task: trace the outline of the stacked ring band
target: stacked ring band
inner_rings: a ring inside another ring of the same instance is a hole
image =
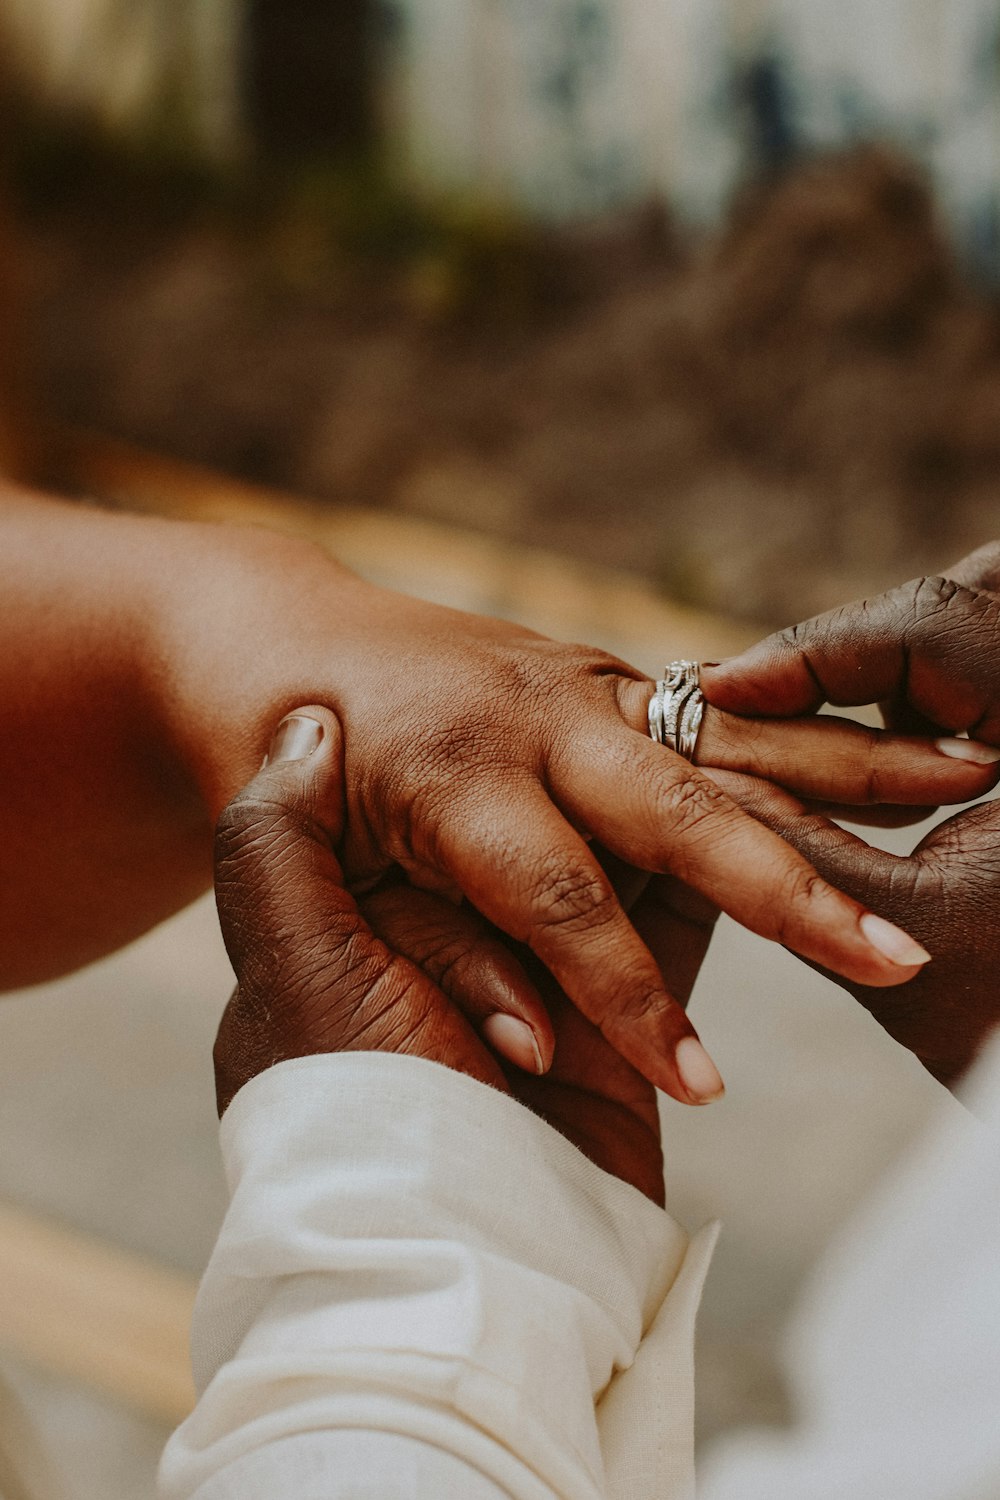
[[[656,691],[650,701],[648,713],[649,731],[652,739],[693,762],[704,713],[705,701],[699,685],[699,663],[692,661],[678,661],[669,664],[665,669],[663,678],[657,682]]]

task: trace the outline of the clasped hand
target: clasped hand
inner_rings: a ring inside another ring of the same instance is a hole
[[[677,879],[751,929],[866,987],[894,986],[914,976],[925,957],[920,948],[861,902],[831,885],[802,853],[742,809],[715,781],[648,738],[647,704],[654,685],[641,673],[601,651],[556,643],[512,624],[470,616],[374,589],[300,545],[246,540],[238,557],[227,535],[225,555],[212,559],[213,593],[171,594],[171,629],[159,653],[173,664],[179,709],[167,732],[194,765],[215,814],[249,776],[282,713],[312,701],[336,712],[344,742],[344,815],[338,849],[346,885],[356,896],[376,891],[394,874],[431,893],[463,899],[507,937],[526,946],[612,1046],[654,1084],[683,1102],[701,1103],[718,1092],[720,1080],[682,1006],[670,934],[663,938],[661,908],[672,899],[646,877]],[[714,714],[702,729],[701,754],[706,764],[773,779],[801,796],[854,804],[886,799],[906,805],[969,800],[992,785],[994,768],[951,759],[923,740],[808,719],[789,726]],[[522,986],[508,1011],[528,1023],[545,1067],[555,1044],[541,1004]],[[615,864],[635,902],[627,914],[614,879]],[[242,758],[231,755],[233,725],[244,726]]]
[[[1000,745],[1000,543],[978,550],[939,577],[919,579],[876,598],[841,608],[768,638],[745,655],[703,673],[704,690],[715,704],[734,713],[792,718],[813,714],[822,704],[851,705],[881,701],[886,725],[938,739],[948,751],[995,765]],[[969,1065],[1000,1018],[997,978],[1000,951],[1000,802],[989,802],[962,811],[935,827],[906,859],[874,849],[793,798],[742,777],[723,777],[727,790],[751,812],[797,845],[826,877],[893,921],[902,921],[933,955],[933,962],[898,990],[880,990],[840,979],[896,1040],[912,1051],[936,1078],[951,1084]],[[889,822],[906,822],[908,810],[890,810]]]
[[[621,1047],[617,1020],[590,997],[589,1017],[568,999],[543,963],[544,945],[517,945],[449,891],[420,889],[400,870],[351,895],[341,862],[349,816],[342,725],[328,709],[311,707],[297,711],[280,729],[268,765],[222,814],[217,843],[217,891],[223,931],[240,982],[220,1030],[216,1059],[220,1109],[256,1073],[282,1058],[347,1049],[406,1051],[455,1067],[530,1104],[596,1161],[659,1201],[663,1186],[656,1103],[651,1081],[660,1059],[645,1055],[637,1032]],[[1000,862],[979,859],[997,815],[989,806],[959,815],[924,842],[910,862],[881,854],[833,825],[822,811],[853,804],[855,816],[881,798],[920,816],[929,804],[978,796],[996,780],[996,760],[981,743],[952,740],[954,730],[972,728],[989,745],[995,708],[985,670],[937,666],[952,624],[926,610],[909,683],[899,667],[913,643],[913,611],[933,592],[927,584],[799,628],[704,676],[707,690],[728,711],[708,714],[698,757],[717,766],[704,785],[721,786],[867,910],[891,919],[926,942],[936,963],[906,966],[896,989],[877,971],[873,982],[847,984],[939,1077],[950,1078],[968,1062],[992,1016],[991,1007],[968,998],[988,994],[982,942],[962,983],[956,984],[956,957],[970,942],[970,919],[989,910]],[[711,935],[716,904],[673,874],[653,878],[590,844],[604,899],[645,943],[664,974],[659,988],[681,1015]],[[850,670],[851,702],[890,696],[889,722],[934,738],[885,734],[813,715],[822,700],[846,702],[836,671]],[[622,676],[615,689],[627,721],[645,715],[645,681]],[[979,591],[973,619],[996,621],[996,606]],[[726,825],[709,791],[713,830],[725,845]],[[673,760],[651,742],[642,755]],[[944,585],[938,595],[969,601]],[[734,819],[733,839],[747,835]]]

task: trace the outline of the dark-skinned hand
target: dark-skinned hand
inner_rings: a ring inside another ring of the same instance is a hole
[[[1000,742],[1000,546],[991,543],[938,578],[917,580],[864,603],[849,605],[772,636],[742,656],[702,672],[705,690],[715,703],[736,714],[795,716],[814,713],[824,702],[845,705],[881,702],[888,725],[941,738],[951,753],[985,765],[996,764]],[[950,1084],[967,1068],[1000,1018],[1000,803],[986,803],[960,813],[936,827],[906,860],[873,849],[773,788],[721,773],[719,783],[772,828],[793,840],[829,879],[911,933],[932,953],[932,963],[892,993],[850,983],[845,984],[898,1041],[910,1049],[938,1079]],[[897,821],[915,814],[908,808]]]
[[[297,1056],[345,1050],[390,1051],[423,1057],[515,1094],[601,1166],[662,1203],[663,1179],[655,1090],[565,997],[529,951],[516,954],[475,913],[434,894],[396,882],[357,901],[345,890],[334,842],[343,824],[342,740],[335,716],[313,706],[294,715],[320,726],[320,740],[308,754],[290,760],[279,757],[306,744],[304,737],[279,733],[270,761],[222,813],[217,836],[216,887],[221,925],[239,983],[220,1025],[214,1056],[220,1114],[240,1087],[269,1066]],[[674,881],[661,880],[647,886],[632,915],[659,954],[671,953],[674,990],[686,1002],[711,933],[712,908]],[[517,1011],[539,1034],[552,1025],[544,1059],[510,1029]],[[528,1072],[499,1062],[486,1039],[505,1041],[508,1055],[520,1056]],[[552,1018],[545,1021],[539,990]]]
[[[875,849],[783,791],[758,780],[718,772],[720,783],[750,812],[799,847],[827,876],[894,922],[905,923],[932,954],[932,961],[913,979],[891,991],[858,985],[813,965],[853,994],[897,1042],[910,1050],[939,1081],[952,1086],[974,1061],[987,1037],[1000,1022],[1000,802],[984,803],[948,818],[929,833],[908,858]]]
[[[169,689],[164,739],[180,745],[215,813],[248,781],[277,720],[299,702],[321,703],[337,714],[344,736],[345,818],[338,846],[347,886],[359,898],[401,870],[412,885],[466,900],[512,939],[528,945],[578,1007],[649,1080],[683,1102],[701,1102],[719,1088],[718,1074],[695,1045],[695,1030],[602,868],[597,845],[649,873],[679,877],[748,927],[862,983],[891,986],[913,976],[924,957],[902,934],[889,933],[854,900],[830,887],[798,852],[742,812],[698,768],[648,738],[647,707],[653,684],[645,674],[597,649],[554,642],[510,622],[479,618],[385,592],[348,575],[316,551],[271,537],[236,537],[229,531],[199,541],[212,566],[173,570],[157,657]],[[833,724],[794,731],[766,722],[750,733],[707,722],[702,739],[728,769],[771,776],[801,795],[867,801],[870,782],[862,773],[868,760],[894,802],[963,800],[984,790],[983,768],[950,761],[926,743]]]

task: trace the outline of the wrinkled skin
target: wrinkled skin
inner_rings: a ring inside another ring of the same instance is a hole
[[[314,702],[337,714],[344,729],[347,805],[339,851],[348,888],[360,897],[401,876],[431,892],[469,901],[508,936],[529,946],[572,1000],[650,1080],[686,1102],[701,1102],[714,1092],[706,1058],[697,1088],[677,1058],[698,1048],[679,996],[666,981],[646,915],[661,899],[655,891],[628,915],[608,872],[613,856],[637,898],[648,875],[683,879],[746,925],[863,984],[892,985],[913,976],[912,944],[896,963],[871,944],[863,906],[832,888],[798,852],[740,810],[708,776],[647,738],[646,711],[652,684],[637,670],[591,648],[560,644],[510,624],[439,608],[368,585],[309,544],[256,529],[156,521],[6,490],[0,498],[0,773],[6,791],[0,817],[6,859],[0,862],[0,987],[21,988],[88,963],[131,940],[195,898],[210,880],[212,834],[219,811],[256,772],[275,725],[296,704]],[[803,796],[866,805],[874,799],[906,804],[968,800],[991,785],[995,769],[957,764],[924,743],[834,723],[747,721],[711,712],[702,731],[702,755],[728,770],[769,777]],[[535,1009],[538,1047],[551,1052],[552,1038],[538,994],[524,977],[509,1013]]]
[[[636,921],[630,921],[601,862],[600,848],[642,872],[679,878],[746,925],[861,983],[891,986],[916,971],[892,962],[869,943],[860,925],[865,908],[831,888],[800,854],[740,810],[706,775],[649,739],[645,719],[652,683],[630,666],[592,648],[556,643],[510,623],[466,615],[375,589],[299,543],[247,540],[237,558],[230,536],[213,566],[214,591],[171,592],[169,637],[161,654],[171,665],[177,709],[168,737],[180,743],[216,813],[258,763],[276,719],[298,702],[314,701],[336,712],[345,736],[346,814],[340,849],[346,884],[359,897],[399,870],[412,884],[455,899],[462,896],[507,936],[529,947],[576,1005],[649,1080],[683,1102],[695,1102],[676,1064],[677,1046],[695,1032]],[[739,734],[721,716],[703,732],[707,752],[729,769],[770,776],[807,795],[867,803],[874,787],[902,803],[963,799],[992,783],[994,768],[960,766],[912,740],[885,739],[852,725],[761,726]],[[218,724],[217,733],[192,741],[185,725]]]
[[[880,701],[888,724],[931,734],[967,733],[985,745],[1000,746],[1000,545],[992,543],[937,578],[917,580],[869,601],[850,605],[770,637],[744,655],[703,673],[704,689],[716,704],[738,714],[809,715],[825,702],[854,705]],[[722,775],[719,781],[754,814],[797,844],[828,878],[910,932],[934,955],[931,964],[893,992],[842,981],[898,1042],[908,1047],[938,1079],[951,1084],[966,1070],[1000,1017],[1000,802],[986,802],[948,818],[923,839],[909,859],[874,850],[787,795],[747,779]]]
[[[321,746],[306,759],[272,762],[224,809],[216,842],[216,887],[221,926],[239,982],[221,1023],[214,1056],[220,1114],[243,1085],[270,1065],[299,1056],[346,1050],[385,1051],[414,1055],[447,1066],[520,1098],[602,1167],[662,1203],[663,1177],[655,1090],[561,994],[528,950],[515,951],[467,908],[457,908],[439,895],[392,883],[356,902],[345,888],[333,841],[344,826],[342,747],[337,719],[321,708],[303,709],[325,727]],[[556,1056],[548,1076],[532,1076],[498,1062],[476,1030],[502,999],[504,986],[525,986],[523,965],[528,965],[552,1016]],[[675,992],[686,1001],[711,934],[713,911],[687,890],[660,881],[654,924],[658,940],[676,954]]]

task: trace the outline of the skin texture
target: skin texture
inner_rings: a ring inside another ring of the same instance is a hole
[[[753,929],[866,986],[896,985],[917,971],[891,962],[868,943],[860,925],[864,906],[830,886],[801,854],[742,810],[711,779],[647,738],[646,707],[652,684],[633,668],[591,648],[555,643],[511,624],[447,610],[380,590],[356,578],[309,545],[257,530],[161,522],[55,503],[11,490],[0,510],[0,702],[0,767],[5,779],[0,877],[0,984],[17,987],[66,971],[117,947],[190,901],[211,879],[211,830],[221,808],[258,768],[275,723],[295,705],[310,701],[336,713],[343,729],[347,797],[340,853],[347,888],[358,897],[399,879],[453,901],[464,898],[507,936],[528,946],[569,997],[625,1057],[676,1098],[694,1100],[675,1062],[677,1043],[695,1034],[677,994],[665,980],[647,916],[664,900],[655,890],[630,922],[606,866],[637,869],[635,896],[649,875],[682,881]],[[709,716],[702,745],[725,769],[774,778],[811,797],[867,802],[873,794],[906,803],[968,799],[991,786],[996,770],[948,761],[928,745],[882,739],[850,726],[748,725]],[[515,1016],[539,1016],[537,990],[525,979],[507,1007]],[[545,1057],[553,1041],[539,1018],[535,1038]]]
[[[757,931],[870,985],[897,984],[919,966],[897,967],[872,947],[859,926],[865,909],[831,889],[806,862],[682,760],[649,741],[645,713],[652,684],[634,669],[594,649],[552,642],[512,624],[465,615],[381,591],[344,573],[311,549],[248,536],[241,554],[216,559],[216,596],[199,589],[180,602],[172,589],[165,661],[171,664],[173,701],[169,737],[183,742],[211,807],[233,791],[232,732],[238,724],[249,740],[236,785],[256,767],[274,714],[308,698],[335,711],[344,729],[347,799],[342,861],[349,889],[363,894],[395,869],[418,887],[467,900],[507,936],[528,946],[577,1006],[649,1080],[683,1101],[692,1099],[675,1063],[675,1048],[694,1028],[623,908],[600,862],[600,848],[645,872],[677,877]],[[992,782],[994,771],[945,763],[935,751],[898,745],[900,799],[926,801],[930,782],[935,796],[976,794]],[[781,756],[768,738],[767,772],[800,776],[802,756]],[[755,773],[759,758],[748,738],[747,748],[728,747],[731,767]],[[191,743],[185,725],[201,726],[213,714],[230,731]],[[850,797],[859,791],[838,772],[830,795]]]
[[[553,1070],[543,1079],[501,1066],[477,1034],[484,1017],[481,982],[463,962],[469,951],[465,922],[482,925],[438,896],[407,888],[392,888],[388,901],[372,895],[358,903],[345,889],[334,843],[343,830],[343,750],[338,721],[321,707],[299,710],[323,726],[324,736],[314,753],[294,761],[271,761],[222,813],[216,841],[216,886],[220,923],[239,983],[221,1022],[214,1052],[220,1114],[241,1086],[269,1066],[297,1056],[345,1050],[388,1051],[423,1057],[521,1098],[600,1166],[663,1203],[663,1174],[654,1089],[555,988],[526,949],[516,954],[481,928],[480,941],[498,945],[512,974],[531,964],[552,1015],[557,1043]],[[708,935],[682,918],[677,935],[689,930],[697,956],[687,969],[695,973]],[[427,974],[431,955],[438,964],[437,984]]]
[[[917,580],[879,597],[840,609],[769,638],[745,655],[703,673],[705,689],[717,705],[748,714],[800,715],[814,712],[825,701],[846,705],[880,701],[888,723],[935,734],[963,732],[989,745],[1000,745],[1000,546],[991,543],[938,578]],[[906,860],[876,851],[791,798],[757,782],[722,775],[721,782],[752,813],[795,842],[829,878],[914,934],[935,956],[921,973],[891,993],[853,984],[845,985],[899,1042],[910,1049],[938,1079],[951,1084],[973,1060],[987,1035],[1000,1021],[1000,920],[1000,803],[972,807],[942,822]]]

